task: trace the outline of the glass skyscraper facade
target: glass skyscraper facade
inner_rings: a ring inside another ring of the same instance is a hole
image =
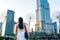
[[[52,25],[52,21],[50,17],[50,10],[48,0],[37,0],[37,4],[36,17],[36,23],[35,27],[36,25],[35,30],[37,31],[38,30],[42,30],[48,32],[52,32],[53,30]]]
[[[54,33],[58,33],[57,24],[57,22],[53,22],[52,25],[54,28]]]
[[[15,33],[14,32],[14,14],[15,12],[11,10],[7,10],[7,15],[6,19],[7,17],[6,23],[5,34],[6,35]]]
[[[0,21],[0,36],[2,32],[2,23]]]

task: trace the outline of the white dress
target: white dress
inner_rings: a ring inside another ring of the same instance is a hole
[[[25,29],[18,29],[17,34],[17,40],[26,40],[24,34],[25,36],[24,32],[25,34]]]
[[[17,40],[28,40],[25,38],[25,34],[23,33],[25,33],[25,29],[23,28],[23,29],[19,29],[18,27],[17,35]],[[23,27],[25,26],[25,23],[23,23]],[[16,25],[18,26],[18,24]]]

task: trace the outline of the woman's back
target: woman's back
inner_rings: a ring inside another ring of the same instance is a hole
[[[27,32],[26,27],[23,22],[23,18],[21,16],[18,21],[18,24],[16,28],[16,32],[17,40],[26,40],[25,37],[25,32],[26,30]]]
[[[25,35],[24,32],[25,34],[25,29],[18,29],[17,34],[17,40],[27,40],[25,39]]]

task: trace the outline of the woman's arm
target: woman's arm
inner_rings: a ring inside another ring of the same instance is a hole
[[[28,32],[26,26],[25,27],[25,31]]]
[[[15,35],[16,39],[17,40],[17,34],[18,26],[16,26],[16,31]]]
[[[16,32],[15,37],[17,35],[17,31],[18,27],[16,25]]]

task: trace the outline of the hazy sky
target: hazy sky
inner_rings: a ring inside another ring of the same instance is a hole
[[[36,0],[0,0],[0,13],[2,13],[2,12],[7,10],[8,9],[15,11],[15,19],[14,19],[17,23],[17,21],[20,16],[23,17],[25,22],[26,22],[26,15],[29,13],[31,13],[35,15],[36,14],[35,9],[36,11]],[[51,16],[54,12],[59,11],[60,11],[60,0],[48,0],[50,5],[50,10]]]
[[[17,20],[21,15],[25,20],[26,18],[26,14],[31,13],[33,13],[35,16],[36,12],[35,14],[36,6],[36,0],[0,0],[0,13],[8,9],[16,11],[15,12],[15,21],[17,21]],[[55,11],[59,11],[60,9],[60,0],[48,0],[50,5],[50,12],[52,15]]]
[[[51,15],[54,16],[52,14],[56,12],[56,11],[60,11],[60,0],[49,0],[50,10]]]
[[[25,19],[27,14],[30,13],[31,13],[35,14],[36,6],[36,1],[34,0],[3,0],[5,1],[1,0],[0,1],[0,9],[1,11],[9,9],[12,10],[16,11],[15,12],[15,21],[17,21],[17,19],[21,16]],[[24,21],[25,21],[25,20],[24,19]]]

